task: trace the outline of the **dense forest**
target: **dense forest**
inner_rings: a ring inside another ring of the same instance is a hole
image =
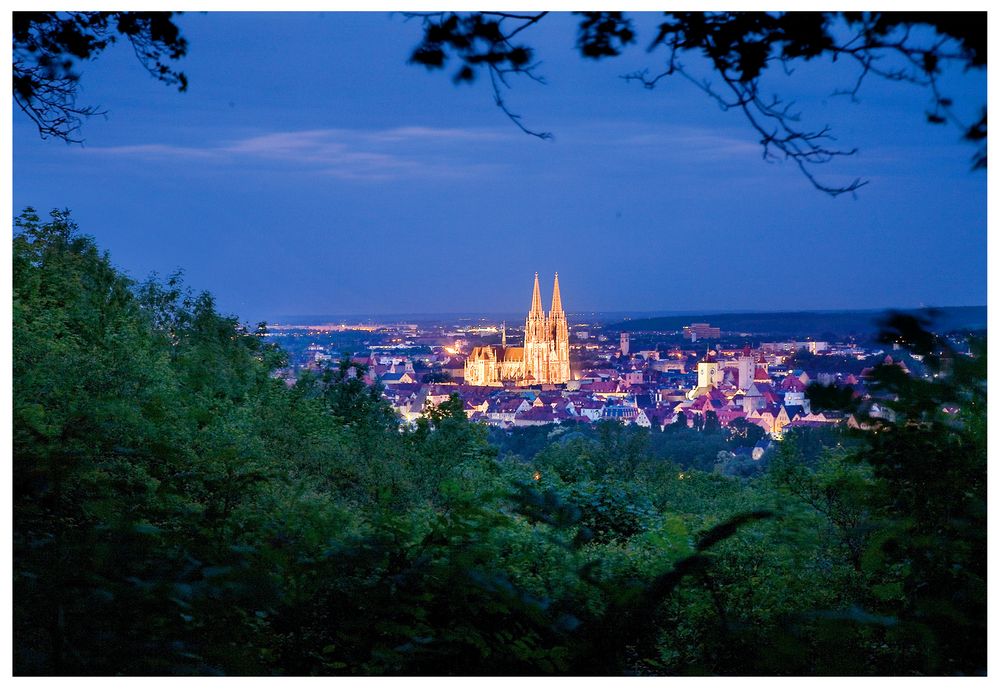
[[[217,311],[211,296],[185,287],[180,276],[133,282],[60,210],[45,219],[28,209],[16,220],[13,253],[14,672],[18,674],[156,674],[303,675],[436,674],[758,674],[984,674],[986,669],[986,344],[974,343],[972,357],[953,352],[914,319],[898,315],[884,325],[885,335],[925,358],[929,378],[906,377],[898,368],[879,368],[873,389],[897,415],[864,431],[811,441],[790,436],[771,451],[768,464],[756,474],[727,473],[699,455],[697,435],[723,435],[715,430],[652,433],[616,424],[504,442],[466,419],[456,399],[435,409],[412,430],[401,430],[391,408],[344,363],[289,386],[270,376],[286,359],[255,330]]]

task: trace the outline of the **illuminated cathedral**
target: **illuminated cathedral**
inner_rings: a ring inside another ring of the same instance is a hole
[[[509,381],[519,385],[548,384],[564,384],[571,379],[569,355],[568,325],[562,306],[557,273],[555,277],[551,309],[547,317],[543,311],[537,272],[535,276],[531,309],[525,321],[524,347],[508,347],[506,341],[506,329],[502,330],[501,344],[474,348],[465,364],[464,377],[466,384],[499,386]]]

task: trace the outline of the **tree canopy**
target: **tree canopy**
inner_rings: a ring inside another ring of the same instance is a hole
[[[400,428],[391,409],[347,361],[289,387],[271,374],[285,358],[253,328],[217,312],[211,295],[190,291],[177,276],[138,283],[123,275],[63,210],[44,220],[30,208],[18,218],[13,243],[13,657],[15,674],[353,674],[984,674],[986,662],[986,357],[983,343],[972,343],[972,356],[953,351],[912,317],[895,316],[883,336],[920,354],[936,377],[917,379],[891,367],[877,369],[875,384],[897,417],[868,421],[872,430],[814,440],[788,434],[768,466],[747,471],[747,462],[718,464],[715,451],[744,441],[686,428],[654,433],[609,421],[590,429],[543,433],[542,446],[503,455],[455,398],[434,407],[415,429]]]

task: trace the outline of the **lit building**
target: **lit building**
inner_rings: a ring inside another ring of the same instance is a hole
[[[531,309],[526,319],[523,347],[508,347],[506,343],[506,330],[502,331],[501,344],[477,347],[473,349],[465,364],[465,383],[482,386],[499,386],[506,382],[514,382],[521,385],[544,384],[564,384],[571,379],[569,352],[568,325],[562,305],[557,273],[554,281],[552,305],[547,317],[542,306],[537,272],[535,277]]]
[[[737,386],[740,391],[745,393],[749,388],[753,381],[755,366],[749,345],[746,345],[738,357],[738,379]]]
[[[683,327],[683,334],[685,338],[694,341],[704,338],[719,338],[721,333],[720,328],[711,326],[707,323],[694,323],[690,325]]]
[[[688,392],[687,398],[693,400],[702,395],[709,394],[711,390],[717,387],[721,380],[722,372],[716,358],[710,351],[706,350],[706,355],[697,363],[697,386]]]
[[[769,365],[762,352],[758,358],[754,374],[753,381],[761,383],[770,383],[771,379],[768,370]]]

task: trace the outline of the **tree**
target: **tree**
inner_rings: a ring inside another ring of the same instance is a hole
[[[187,51],[187,41],[182,37],[171,12],[13,12],[13,96],[20,109],[35,123],[42,138],[53,137],[69,142],[81,142],[75,136],[84,118],[103,113],[98,107],[77,105],[77,100],[82,64],[95,58],[120,39],[128,41],[141,65],[155,78],[169,85],[176,85],[181,93],[187,89],[187,77],[167,63],[183,57]]]
[[[13,668],[19,674],[984,674],[986,661],[986,344],[973,340],[970,356],[928,331],[917,317],[898,315],[890,319],[884,340],[902,344],[927,364],[929,377],[882,365],[872,381],[871,392],[896,413],[852,447],[816,439],[814,456],[799,433],[786,435],[768,475],[728,478],[662,462],[649,452],[658,442],[673,444],[679,458],[710,470],[724,434],[679,430],[663,435],[606,420],[586,435],[581,430],[553,437],[531,464],[497,459],[484,426],[468,421],[458,396],[432,409],[417,431],[402,431],[377,391],[357,376],[365,368],[346,359],[321,377],[305,377],[294,388],[271,376],[282,355],[264,343],[261,334],[218,312],[210,295],[190,292],[175,277],[138,286],[115,268],[63,210],[43,222],[31,209],[14,222],[13,259]],[[722,470],[748,476],[753,469],[734,459]],[[681,453],[685,437],[699,448]]]
[[[726,430],[726,441],[740,447],[752,447],[763,437],[764,433],[763,429],[759,426],[746,420],[745,418],[737,418],[730,423]]]
[[[900,343],[912,353],[922,356],[930,375],[919,379],[890,364],[875,368],[873,390],[896,415],[896,421],[881,423],[858,456],[868,463],[885,492],[874,509],[884,518],[862,561],[873,581],[873,607],[891,610],[900,620],[895,646],[901,663],[931,674],[986,674],[986,467],[987,353],[985,339],[970,341],[970,356],[959,352],[945,339],[928,330],[929,322],[917,315],[893,314],[888,317],[880,337],[883,343]]]
[[[154,327],[155,317],[136,296],[134,283],[116,270],[90,239],[79,234],[67,211],[55,211],[45,223],[29,208],[16,222],[13,257],[14,355],[14,528],[17,649],[14,664],[20,671],[51,673],[180,671],[197,659],[189,625],[202,562],[218,542],[221,527],[235,506],[256,496],[263,431],[247,432],[246,421],[260,419],[260,401],[275,390],[260,360],[257,339],[216,314],[206,300],[161,331]]]
[[[833,383],[825,385],[812,381],[806,388],[806,397],[811,401],[811,406],[817,410],[851,411],[855,406],[855,398],[853,390],[849,387],[841,387]]]
[[[855,152],[837,147],[829,127],[807,128],[792,101],[765,95],[763,78],[770,69],[791,70],[796,62],[824,58],[849,61],[858,69],[853,83],[834,92],[855,99],[870,75],[926,88],[931,96],[926,120],[933,124],[951,123],[962,131],[963,137],[977,146],[972,168],[986,168],[986,106],[972,122],[959,117],[953,99],[939,90],[939,80],[946,67],[986,70],[986,22],[983,13],[737,12],[666,12],[648,51],[662,51],[663,59],[658,68],[625,75],[651,90],[664,78],[679,74],[707,93],[723,110],[740,112],[759,136],[765,159],[792,161],[815,188],[834,196],[857,190],[867,182],[860,179],[841,185],[824,184],[813,174],[814,167]],[[525,32],[545,19],[547,12],[521,14],[500,12],[409,14],[422,20],[423,38],[411,54],[411,62],[440,70],[452,56],[460,63],[453,76],[455,83],[471,82],[484,71],[489,78],[495,104],[524,132],[548,140],[552,133],[532,130],[508,108],[501,89],[509,88],[511,76],[524,76],[541,82],[535,50],[521,41]],[[631,18],[620,12],[578,12],[577,47],[582,57],[595,60],[616,57],[638,40]],[[703,64],[710,77],[699,77],[698,66]]]
[[[717,414],[714,411],[710,410],[705,413],[702,429],[705,433],[717,433],[720,429],[720,425]]]
[[[464,403],[460,396],[456,393],[451,393],[449,398],[436,406],[432,404],[426,407],[425,416],[434,426],[440,426],[442,422],[448,419],[457,420],[466,420],[467,418],[464,409]]]
[[[444,372],[441,368],[436,366],[432,370],[421,377],[421,382],[426,384],[451,382],[452,380],[451,376]]]
[[[367,365],[353,361],[346,354],[337,364],[336,368],[327,367],[320,376],[320,389],[332,415],[347,426],[366,431],[385,431],[395,429],[398,425],[397,418],[392,408],[382,396],[382,385],[367,385],[363,378],[368,369]]]

